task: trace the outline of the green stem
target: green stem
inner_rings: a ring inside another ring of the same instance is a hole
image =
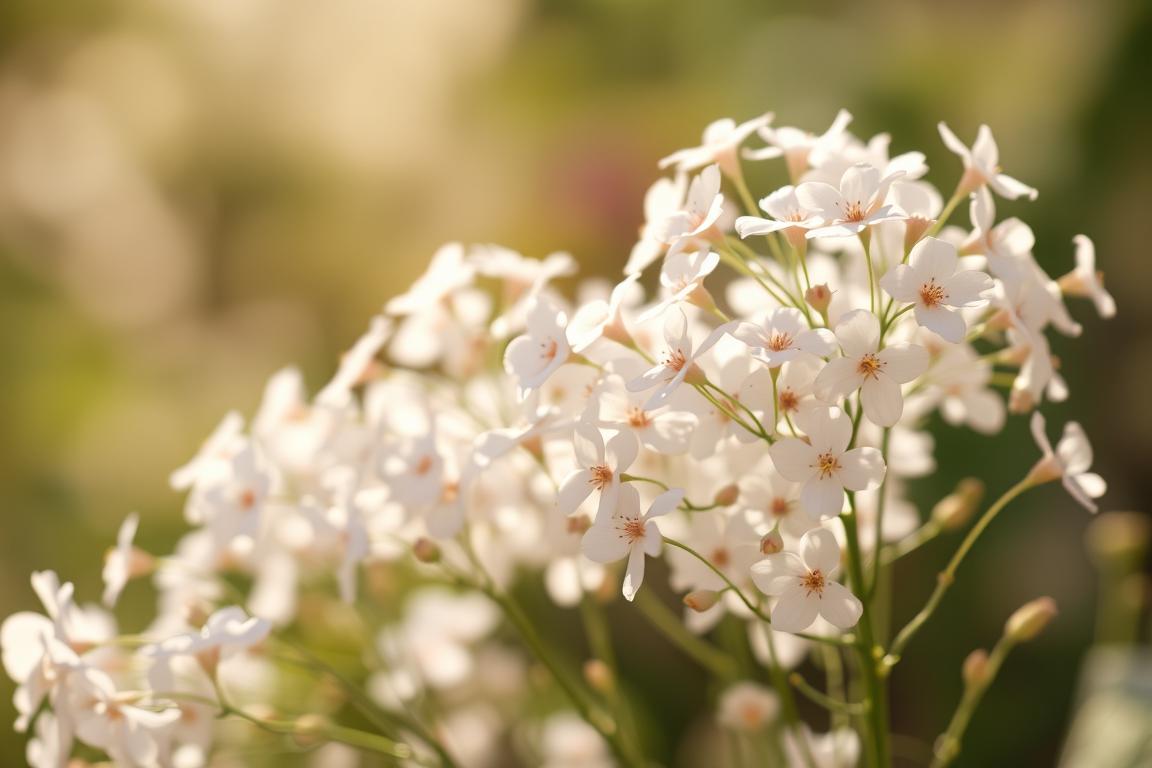
[[[610,706],[614,712],[623,747],[629,752],[629,764],[644,765],[643,753],[628,706],[619,686],[618,667],[610,633],[602,608],[594,596],[586,594],[581,602],[581,611],[587,637],[594,656],[607,666],[610,674],[610,679],[606,697]]]
[[[788,682],[809,700],[834,714],[853,715],[863,715],[867,713],[868,707],[868,702],[847,702],[833,697],[820,691],[809,683],[798,673],[792,673],[788,678]]]
[[[876,645],[872,621],[872,608],[865,602],[859,623],[857,650],[859,654],[865,699],[870,702],[868,713],[865,741],[868,746],[869,762],[874,768],[888,768],[891,763],[888,741],[889,734],[886,680],[881,676],[880,661],[883,655],[882,650]],[[842,516],[846,534],[849,577],[857,594],[864,594],[866,586],[863,570],[863,560],[859,541],[858,520],[855,502],[855,494],[849,494],[850,510]]]
[[[956,190],[947,202],[936,222],[925,232],[924,236],[934,236],[939,233],[950,217],[959,203],[967,196],[959,185]]]
[[[994,681],[1006,658],[1015,645],[1008,637],[1002,637],[993,648],[978,681],[967,685],[957,708],[947,728],[937,741],[931,768],[944,768],[952,763],[960,753],[962,739],[976,709],[988,689]]]
[[[882,548],[883,544],[882,526],[886,503],[886,490],[889,474],[886,472],[877,493],[878,493],[875,513],[874,528],[873,551],[878,555]],[[874,555],[872,559],[872,574],[866,598],[870,603],[876,592],[881,576],[882,558]],[[888,465],[891,428],[886,426],[882,431],[881,452],[884,466]]]
[[[937,584],[927,603],[915,617],[898,633],[885,660],[886,665],[890,667],[897,663],[910,640],[932,616],[955,579],[956,571],[978,538],[1004,507],[1022,493],[1033,486],[1034,482],[1030,477],[1026,477],[1007,491],[993,503],[972,529],[968,533],[944,570],[938,575]]]
[[[647,590],[642,590],[637,594],[634,604],[645,618],[678,648],[720,679],[731,681],[738,677],[736,666],[732,659],[700,637],[690,632],[678,616],[667,606]]]

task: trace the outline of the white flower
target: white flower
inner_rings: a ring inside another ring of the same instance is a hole
[[[369,328],[342,358],[336,375],[318,394],[316,399],[318,403],[336,407],[344,406],[349,403],[352,389],[359,384],[363,383],[371,373],[376,356],[392,335],[392,321],[382,316],[376,316],[372,320]]]
[[[797,413],[796,423],[809,439],[787,438],[777,442],[768,449],[774,465],[785,479],[803,484],[801,503],[804,510],[815,519],[838,515],[842,509],[845,489],[859,491],[877,487],[883,479],[885,468],[880,451],[870,447],[848,449],[852,434],[850,419],[838,408],[817,407]]]
[[[758,117],[739,124],[729,117],[714,121],[705,128],[700,146],[680,150],[662,159],[658,165],[662,169],[675,165],[679,171],[691,171],[715,162],[726,175],[735,176],[740,173],[737,154],[738,147],[756,130],[767,126],[773,118],[773,113],[767,113]]]
[[[840,180],[838,187],[822,182],[805,182],[796,187],[796,196],[801,206],[824,220],[824,226],[807,230],[807,238],[853,236],[880,222],[905,218],[904,214],[884,203],[889,188],[893,181],[902,176],[902,171],[881,178],[879,170],[866,164],[856,164],[847,169]]]
[[[423,312],[445,300],[454,292],[471,284],[475,277],[476,267],[466,260],[464,247],[459,243],[449,243],[440,247],[431,258],[428,268],[409,288],[406,292],[389,300],[385,306],[385,313],[400,316]]]
[[[819,615],[839,629],[845,630],[855,626],[862,613],[863,605],[845,586],[831,580],[831,574],[840,564],[840,548],[833,533],[827,529],[817,528],[805,534],[801,540],[798,554],[786,551],[770,555],[752,567],[752,578],[757,587],[766,594],[778,598],[771,612],[772,626],[777,631],[796,633],[807,630]]]
[[[663,540],[654,518],[665,515],[678,507],[684,496],[684,490],[676,489],[665,492],[656,498],[646,513],[641,516],[639,492],[632,486],[626,485],[620,489],[619,503],[615,514],[598,518],[585,534],[582,543],[583,553],[592,561],[602,563],[614,562],[627,557],[628,561],[622,591],[626,600],[633,600],[643,581],[646,555],[654,557],[660,554]]]
[[[998,194],[1007,199],[1015,199],[1024,195],[1033,200],[1037,198],[1037,191],[1014,178],[1001,172],[999,163],[998,148],[988,125],[980,124],[976,140],[970,150],[943,122],[939,122],[938,129],[941,137],[946,146],[963,160],[965,176],[960,185],[962,189],[974,190],[986,184]]]
[[[845,356],[830,361],[818,375],[815,384],[816,393],[830,402],[860,389],[860,400],[866,416],[875,424],[886,427],[894,425],[899,419],[903,410],[902,384],[912,381],[924,373],[928,365],[928,354],[922,346],[907,344],[896,344],[880,349],[880,323],[876,316],[865,310],[856,310],[846,315],[837,325],[835,333]]]
[[[594,300],[583,305],[576,312],[567,327],[567,335],[573,353],[582,353],[601,338],[613,341],[628,346],[631,340],[623,320],[623,307],[635,304],[643,293],[643,289],[638,285],[639,274],[632,274],[613,288],[608,301]]]
[[[930,379],[939,398],[941,415],[950,425],[966,424],[976,431],[987,434],[1000,432],[1005,420],[1004,400],[989,387],[993,371],[991,362],[983,358],[970,346],[966,344],[944,346],[930,370]]]
[[[601,521],[613,514],[616,509],[621,489],[621,475],[626,472],[636,458],[638,451],[637,438],[630,431],[621,431],[614,435],[605,443],[599,429],[587,423],[577,423],[573,436],[576,458],[579,468],[573,471],[561,484],[557,493],[556,508],[561,515],[573,514],[593,491],[600,492],[597,519]]]
[[[761,473],[747,475],[740,483],[740,507],[759,517],[760,522],[779,527],[782,532],[798,538],[813,527],[814,523],[811,517],[801,511],[800,496],[802,486],[798,483],[787,480],[772,470]]]
[[[505,349],[504,366],[506,371],[517,378],[521,393],[525,394],[543,385],[554,372],[569,359],[570,349],[565,330],[566,315],[545,299],[537,299],[529,311],[527,317],[527,333],[512,340]]]
[[[777,127],[765,126],[759,130],[759,135],[770,145],[766,148],[745,151],[744,155],[747,159],[756,160],[770,159],[783,156],[786,162],[790,177],[794,182],[801,177],[808,166],[810,155],[817,154],[824,148],[834,146],[841,142],[852,116],[847,110],[840,109],[832,124],[823,134],[817,135],[798,128],[787,126]]]
[[[956,270],[958,258],[955,246],[937,238],[926,237],[915,245],[909,255],[909,263],[897,265],[880,279],[880,285],[894,300],[913,304],[916,321],[949,342],[960,343],[968,330],[965,321],[958,308],[979,306],[985,302],[984,294],[993,288],[992,280],[985,273],[973,270]]]
[[[103,604],[110,608],[114,606],[121,592],[131,578],[142,575],[150,571],[153,565],[151,557],[133,546],[133,540],[138,527],[139,516],[134,512],[124,520],[118,532],[116,547],[108,551],[105,558],[102,576],[105,586],[103,597]]]
[[[643,323],[666,312],[671,306],[684,302],[689,302],[705,308],[715,306],[713,300],[703,284],[704,279],[719,265],[719,255],[705,250],[690,252],[673,250],[669,252],[661,269],[660,282],[665,294],[663,299],[646,310],[637,318],[637,322]]]
[[[802,355],[782,365],[777,380],[777,414],[792,420],[801,409],[822,405],[813,392],[815,380],[825,361],[812,355]]]
[[[793,307],[778,307],[768,316],[762,326],[748,322],[740,322],[730,334],[749,347],[753,356],[771,368],[799,358],[805,354],[825,357],[833,351],[832,334],[826,329],[813,329],[808,326],[801,312]]]
[[[752,216],[740,216],[735,223],[735,229],[742,239],[756,235],[766,235],[780,231],[787,235],[798,232],[802,238],[806,232],[823,224],[823,220],[802,206],[796,194],[795,187],[788,185],[777,190],[759,201],[759,206],[772,218],[764,218]]]
[[[660,361],[640,376],[628,382],[628,391],[639,392],[657,388],[645,403],[644,410],[653,410],[663,404],[690,375],[698,371],[695,360],[709,350],[731,328],[727,324],[717,328],[695,349],[689,331],[687,317],[681,309],[676,308],[666,314],[664,329],[665,351]]]
[[[741,681],[728,687],[719,697],[717,719],[720,725],[731,730],[753,733],[758,732],[776,720],[780,711],[779,698],[775,692],[757,683],[749,681]]]
[[[697,423],[697,418],[691,413],[673,408],[667,404],[655,409],[645,409],[647,394],[630,392],[627,388],[625,372],[633,368],[629,359],[613,363],[614,372],[604,377],[589,402],[587,418],[597,425],[610,429],[631,431],[644,446],[665,455],[677,455],[687,451],[692,432]]]
[[[1096,513],[1099,509],[1093,500],[1103,496],[1107,489],[1105,481],[1098,475],[1088,471],[1092,464],[1093,452],[1087,437],[1082,428],[1077,422],[1067,422],[1062,436],[1054,450],[1046,434],[1044,417],[1038,410],[1032,414],[1030,425],[1033,437],[1044,455],[1031,471],[1030,476],[1037,483],[1059,479],[1067,491],[1083,506],[1091,512]]]
[[[717,165],[710,165],[705,168],[692,180],[683,206],[664,220],[659,236],[665,243],[674,244],[682,239],[706,235],[719,219],[723,211],[724,197],[720,191],[722,182],[720,170]]]
[[[271,623],[259,617],[250,616],[242,609],[236,606],[227,606],[211,614],[199,631],[185,633],[170,637],[156,644],[146,646],[140,651],[146,655],[163,656],[182,655],[195,657],[209,674],[213,675],[222,660],[256,645],[264,640],[271,630]]]
[[[549,716],[544,725],[541,741],[543,763],[540,768],[611,768],[615,765],[608,747],[600,733],[576,714],[571,712],[561,712]]]
[[[1104,287],[1102,274],[1096,271],[1095,245],[1087,236],[1081,234],[1074,236],[1076,268],[1059,279],[1058,284],[1066,295],[1089,298],[1093,301],[1100,316],[1106,319],[1114,317],[1116,313],[1116,302]]]
[[[860,740],[858,734],[849,727],[841,727],[824,734],[814,735],[806,724],[801,724],[798,730],[800,737],[809,743],[807,753],[803,750],[794,732],[786,731],[783,735],[785,749],[790,766],[808,765],[805,754],[810,754],[813,762],[813,768],[857,768],[860,760]]]
[[[641,229],[639,240],[633,247],[624,269],[626,275],[639,274],[658,259],[667,249],[665,238],[668,218],[680,211],[683,206],[688,183],[686,174],[677,174],[675,179],[660,178],[647,191],[644,201],[645,223]]]
[[[69,693],[69,705],[74,716],[76,736],[88,745],[104,750],[119,766],[156,766],[159,753],[158,741],[166,735],[165,731],[181,717],[181,710],[174,706],[158,711],[151,705],[139,705],[144,693],[131,691],[120,692],[108,675],[96,669],[85,668],[78,671]]]

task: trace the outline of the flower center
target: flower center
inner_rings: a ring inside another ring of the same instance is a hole
[[[947,297],[947,293],[943,287],[932,278],[920,287],[919,296],[922,304],[929,308],[934,308],[940,305]]]
[[[780,410],[788,412],[792,412],[798,410],[799,398],[794,391],[789,388],[780,392],[779,399]]]
[[[542,360],[550,361],[554,360],[558,352],[558,343],[554,338],[550,338],[540,343],[541,350],[540,355]]]
[[[255,507],[257,499],[256,494],[252,489],[246,489],[239,495],[239,501],[240,507],[244,510],[250,510]]]
[[[791,504],[785,497],[774,497],[770,504],[769,509],[772,515],[776,517],[785,517],[790,511]]]
[[[642,540],[645,535],[645,524],[643,520],[636,518],[626,520],[621,528],[624,536],[630,544]]]
[[[590,468],[591,476],[589,482],[598,490],[602,490],[611,483],[613,477],[613,473],[612,469],[605,465],[600,465]]]
[[[640,429],[645,428],[651,425],[651,420],[646,411],[637,406],[632,406],[627,413],[627,419],[630,426],[636,429]]]
[[[665,367],[673,371],[678,372],[682,370],[686,364],[687,360],[686,356],[682,350],[678,349],[671,349],[666,352],[663,362]]]
[[[826,479],[836,473],[840,468],[838,457],[830,452],[819,454],[817,458],[817,466],[821,479]]]
[[[819,569],[809,571],[806,575],[801,578],[801,586],[806,592],[807,596],[811,596],[814,592],[819,598],[824,590],[826,582],[825,577]]]
[[[884,364],[875,354],[868,353],[861,358],[858,365],[858,373],[862,375],[866,378],[871,378],[876,379]]]
[[[720,568],[725,568],[730,564],[731,560],[730,554],[727,548],[721,546],[715,549],[711,554],[709,559],[711,560],[713,564]]]
[[[866,217],[862,205],[859,201],[846,202],[844,209],[844,220],[855,222],[861,221]]]
[[[790,348],[793,342],[793,336],[788,333],[780,331],[773,331],[768,339],[767,348],[772,351],[779,352]]]
[[[424,476],[432,469],[433,463],[433,458],[426,454],[421,456],[414,468],[414,473],[419,476]]]

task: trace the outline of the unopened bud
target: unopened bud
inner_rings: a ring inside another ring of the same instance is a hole
[[[938,502],[932,510],[932,519],[946,530],[954,530],[962,527],[972,518],[979,506],[983,497],[985,488],[983,482],[975,478],[964,478],[957,485],[953,491]]]
[[[760,550],[762,554],[769,555],[780,552],[783,548],[783,540],[778,528],[774,528],[773,530],[763,536],[760,542]]]
[[[716,605],[720,598],[720,593],[714,590],[700,589],[688,593],[683,599],[683,604],[695,612],[702,613]]]
[[[713,502],[716,507],[729,507],[736,503],[740,494],[740,488],[735,484],[729,484],[720,489],[715,495]]]
[[[327,717],[313,713],[309,713],[300,716],[293,722],[292,739],[298,746],[307,748],[321,743],[327,740],[327,734],[331,724]]]
[[[1051,597],[1041,597],[1026,604],[1015,611],[1009,618],[1005,626],[1005,636],[1015,642],[1026,642],[1035,638],[1051,621],[1057,615],[1057,604]]]
[[[962,667],[962,676],[965,683],[968,687],[979,687],[987,682],[988,654],[984,649],[976,649],[967,656]]]
[[[811,286],[805,293],[804,297],[807,303],[814,309],[823,316],[827,313],[832,297],[832,291],[826,283]]]
[[[909,252],[912,248],[935,222],[934,220],[919,216],[910,216],[905,222],[905,239],[904,244],[905,252]]]
[[[441,550],[438,544],[434,541],[426,537],[420,537],[413,543],[413,553],[416,559],[420,562],[430,564],[438,562],[441,557]]]
[[[1147,551],[1152,528],[1147,517],[1135,512],[1106,512],[1094,518],[1088,527],[1087,538],[1088,550],[1097,566],[1102,569],[1125,572],[1138,566]]]
[[[583,675],[590,686],[597,691],[604,693],[610,692],[613,688],[614,684],[613,676],[611,671],[607,664],[598,659],[589,659],[583,666]]]
[[[566,529],[569,534],[574,535],[583,535],[592,526],[592,522],[590,518],[586,513],[566,518]]]

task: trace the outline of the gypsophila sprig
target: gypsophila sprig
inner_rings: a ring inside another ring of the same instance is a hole
[[[1037,192],[1001,171],[999,149],[985,125],[970,148],[941,122],[940,136],[962,163],[944,172],[946,203],[918,149],[890,153],[891,136],[856,137],[843,110],[825,131],[775,124],[774,115],[710,123],[699,143],[667,155],[644,202],[643,225],[616,284],[588,281],[575,302],[554,283],[575,273],[576,260],[561,252],[537,260],[495,245],[446,244],[411,288],[387,301],[314,397],[293,367],[272,375],[253,420],[231,412],[172,477],[189,529],[167,554],[145,551],[135,542],[154,514],[128,515],[104,562],[103,608],[77,601],[101,590],[42,571],[31,577],[43,611],[16,613],[0,627],[4,668],[17,685],[15,728],[29,734],[28,760],[38,768],[60,768],[75,751],[129,766],[208,766],[264,736],[310,746],[334,741],[403,765],[651,765],[628,669],[617,666],[616,649],[650,642],[616,617],[630,610],[714,678],[711,720],[757,753],[798,766],[889,766],[888,674],[944,599],[969,551],[1010,501],[1054,479],[1090,510],[1105,490],[1083,429],[1073,421],[1053,448],[1038,409],[1069,394],[1048,344],[1048,331],[1080,335],[1063,297],[1087,298],[1105,319],[1117,313],[1086,235],[1052,252],[1064,275],[1056,281],[1041,268],[1034,234],[1020,218],[997,220],[994,195],[1027,204]],[[1042,456],[977,517],[977,492],[918,511],[909,490],[937,467],[929,424],[937,411],[948,425],[988,436],[1022,430],[1025,411]],[[937,536],[952,535],[974,518],[935,585],[900,584],[923,608],[888,629],[892,563]],[[139,633],[123,634],[110,610],[149,575],[156,591],[156,616]],[[779,189],[749,189],[743,162],[778,164]],[[797,695],[833,713],[834,729],[818,735],[801,719]],[[975,699],[967,696],[937,758],[954,758]],[[797,667],[810,655],[828,672],[829,690],[818,690]],[[553,627],[580,623],[587,639],[560,649]],[[531,610],[519,601],[534,580],[543,587]],[[606,613],[603,606],[621,591],[628,602]],[[568,662],[588,648],[582,676]],[[669,591],[684,601],[676,611],[663,601]],[[969,224],[951,217],[967,201]],[[549,610],[580,613],[559,623]]]

